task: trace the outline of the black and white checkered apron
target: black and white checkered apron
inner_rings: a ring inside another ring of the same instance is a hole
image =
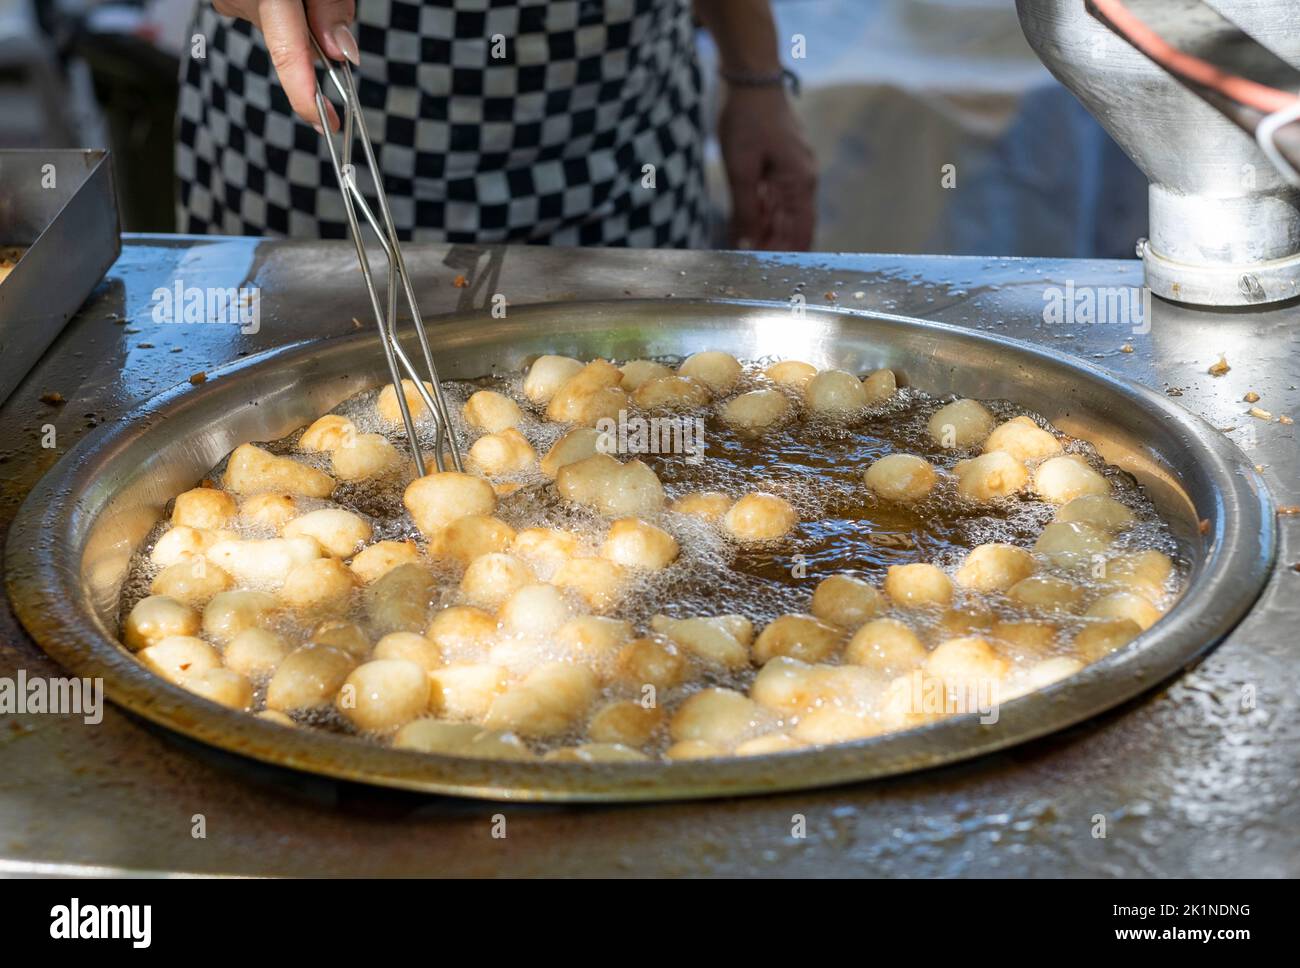
[[[703,247],[707,218],[703,169],[700,83],[689,0],[358,0],[354,30],[361,53],[359,92],[399,234],[405,239],[457,242],[511,242],[646,247]],[[191,32],[206,39],[206,56],[183,60],[177,147],[179,232],[346,238],[348,225],[322,136],[294,116],[274,74],[262,36],[250,24],[217,15],[208,0],[201,0]]]

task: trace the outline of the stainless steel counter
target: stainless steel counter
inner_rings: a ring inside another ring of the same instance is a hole
[[[110,709],[99,726],[69,716],[9,715],[0,720],[0,871],[130,871],[246,874],[730,874],[1293,876],[1300,873],[1300,662],[1300,515],[1284,515],[1278,569],[1252,615],[1201,664],[1160,691],[1067,733],[957,767],[853,787],[733,801],[605,808],[486,804],[392,792],[291,773],[197,746]],[[1275,419],[1300,412],[1300,309],[1208,315],[1158,302],[1136,322],[1108,290],[1141,285],[1138,263],[833,255],[806,256],[423,246],[408,255],[425,314],[485,308],[498,292],[510,303],[631,296],[711,296],[787,300],[901,312],[1002,333],[1091,359],[1130,379],[1166,390],[1229,434],[1261,466],[1279,506],[1300,505],[1300,463],[1295,426]],[[245,354],[369,325],[351,243],[294,244],[240,239],[131,238],[104,283],[0,413],[0,528],[6,529],[30,485],[89,428],[155,392]],[[260,328],[154,322],[154,290],[182,287],[260,287]],[[0,677],[59,675],[16,624],[6,602],[0,617]],[[1110,320],[1087,322],[1087,299],[1100,293]],[[1247,416],[1249,390],[1275,420]],[[1232,368],[1221,377],[1206,372],[1222,352]],[[1048,321],[1043,310],[1065,304],[1064,320]],[[796,814],[805,817],[806,837],[791,836]],[[205,817],[206,838],[193,837],[195,814]],[[504,815],[507,837],[493,837],[496,815]]]

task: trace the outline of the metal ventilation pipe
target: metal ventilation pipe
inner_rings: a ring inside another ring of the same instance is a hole
[[[1260,305],[1300,297],[1300,189],[1288,183],[1259,147],[1255,137],[1215,103],[1150,60],[1087,9],[1084,0],[1017,0],[1018,15],[1029,43],[1050,71],[1079,98],[1149,179],[1150,238],[1138,244],[1149,289],[1164,298],[1204,306]],[[1213,0],[1213,7],[1198,0],[1127,0],[1131,11],[1182,49],[1188,49],[1211,61],[1231,57],[1294,92],[1300,56],[1300,15],[1293,0]]]

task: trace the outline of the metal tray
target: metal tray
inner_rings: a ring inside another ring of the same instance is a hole
[[[131,555],[177,493],[193,485],[240,442],[280,438],[353,394],[387,379],[377,336],[363,335],[293,344],[213,372],[203,385],[174,388],[86,438],[35,487],[18,514],[6,548],[7,586],[19,619],[43,648],[78,676],[103,677],[108,698],[153,722],[210,744],[283,766],[395,787],[496,799],[541,800],[652,800],[741,794],[819,786],[902,773],[976,756],[1070,726],[1139,694],[1175,674],[1221,639],[1250,609],[1272,569],[1275,541],[1273,508],[1263,484],[1244,456],[1211,426],[1155,393],[1052,351],[962,328],[887,315],[810,309],[798,318],[783,304],[634,300],[513,307],[502,321],[480,313],[445,316],[430,323],[443,378],[467,378],[519,367],[543,352],[626,358],[722,349],[747,359],[771,355],[862,372],[889,365],[909,384],[931,392],[1013,400],[1046,416],[1062,431],[1094,443],[1104,458],[1133,474],[1146,488],[1193,562],[1187,590],[1168,616],[1133,643],[1063,682],[1003,705],[997,725],[981,725],[974,714],[852,743],[758,757],[703,761],[601,764],[480,761],[386,749],[351,737],[279,726],[210,703],[151,674],[114,639],[117,596]]]
[[[0,286],[0,403],[4,402],[62,330],[119,255],[122,244],[109,153],[103,150],[0,150],[0,247],[19,246],[28,249]]]

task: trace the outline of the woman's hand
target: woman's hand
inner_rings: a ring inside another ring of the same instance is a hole
[[[355,0],[213,0],[214,9],[220,14],[249,21],[263,33],[273,66],[295,113],[319,130],[320,124],[315,102],[317,83],[314,52],[310,41],[309,28],[326,54],[334,60],[347,60],[359,65],[359,50],[348,26],[355,16]],[[333,107],[327,100],[326,105],[331,130],[337,130],[340,122]]]

